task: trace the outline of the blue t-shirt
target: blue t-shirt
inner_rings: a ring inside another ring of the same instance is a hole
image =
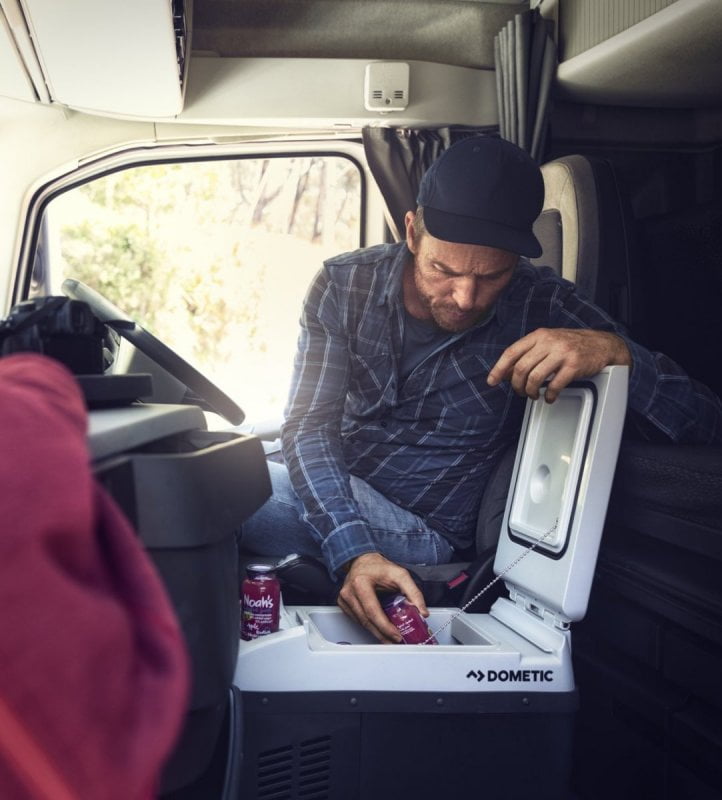
[[[399,376],[403,381],[412,373],[414,369],[446,342],[452,336],[449,332],[442,329],[433,321],[419,320],[404,310],[404,327],[402,351],[399,366]]]

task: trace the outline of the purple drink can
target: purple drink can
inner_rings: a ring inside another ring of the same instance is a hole
[[[247,575],[242,584],[241,593],[241,639],[250,640],[269,634],[278,630],[280,613],[280,584],[272,566],[263,564],[251,564],[246,567]]]
[[[408,601],[404,595],[396,594],[382,601],[382,607],[387,616],[399,631],[405,644],[438,644],[435,638],[431,637],[431,632],[417,607]]]

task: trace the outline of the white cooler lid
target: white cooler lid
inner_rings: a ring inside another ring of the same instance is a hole
[[[581,619],[585,614],[619,449],[627,402],[628,367],[616,366],[606,368],[592,378],[581,380],[564,389],[554,403],[548,404],[542,399],[527,401],[494,567],[495,574],[500,574],[536,542],[536,548],[524,556],[503,576],[513,598],[524,602],[531,611],[542,617],[552,615],[563,622]]]

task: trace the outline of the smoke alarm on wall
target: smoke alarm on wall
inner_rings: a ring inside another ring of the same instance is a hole
[[[405,110],[409,101],[409,64],[404,62],[373,62],[366,65],[364,88],[364,102],[366,110],[380,112]]]

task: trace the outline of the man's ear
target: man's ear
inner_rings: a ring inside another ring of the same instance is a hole
[[[416,242],[414,224],[415,216],[415,212],[411,211],[408,211],[405,216],[405,225],[406,243],[409,250],[415,254],[416,250]]]

